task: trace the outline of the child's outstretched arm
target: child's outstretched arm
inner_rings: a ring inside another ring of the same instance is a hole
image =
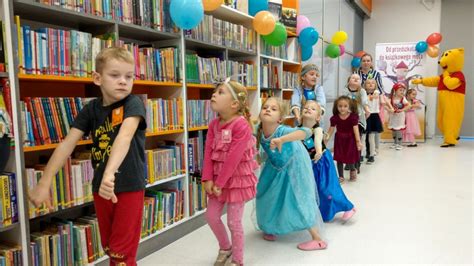
[[[296,130],[294,131],[281,137],[272,139],[270,143],[270,149],[273,149],[278,148],[279,151],[281,151],[282,145],[287,142],[303,140],[307,138],[307,133],[303,130]]]
[[[314,136],[314,141],[316,152],[316,153],[313,159],[314,161],[318,161],[321,158],[322,154],[322,146],[323,136],[323,132],[322,128],[319,127],[315,129]]]
[[[142,117],[138,116],[131,116],[124,119],[121,126],[118,134],[112,146],[109,158],[106,165],[103,176],[101,184],[99,190],[99,195],[105,199],[110,200],[114,203],[118,202],[116,196],[114,193],[114,188],[115,174],[125,158],[130,148],[130,144],[141,121]]]
[[[42,203],[46,203],[47,208],[52,208],[50,197],[50,190],[52,179],[57,173],[60,168],[64,165],[67,159],[73,151],[77,143],[83,136],[84,132],[78,129],[73,127],[69,133],[66,137],[58,146],[54,151],[46,166],[42,176],[38,183],[29,193],[29,198],[32,203],[38,208]]]
[[[333,126],[331,126],[325,136],[324,141],[326,145],[327,145],[327,144],[331,138],[333,133],[334,133],[335,127]]]

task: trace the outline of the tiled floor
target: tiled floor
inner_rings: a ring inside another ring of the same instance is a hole
[[[349,264],[377,264],[381,263],[400,264],[416,263],[431,264],[473,264],[473,207],[472,196],[473,186],[474,140],[463,141],[455,148],[442,149],[438,147],[440,140],[436,139],[420,145],[416,148],[405,148],[401,151],[390,150],[388,143],[383,145],[374,165],[364,165],[356,183],[346,182],[343,187],[349,199],[356,205],[358,212],[349,223],[343,225],[337,218],[332,222],[327,224],[325,234],[329,243],[328,250],[305,252],[296,249],[297,243],[310,239],[306,231],[284,236],[274,242],[263,241],[261,233],[255,230],[251,218],[253,203],[247,204],[243,222],[246,236],[245,257],[245,265],[256,265]],[[205,226],[155,253],[139,261],[139,265],[212,265],[218,250],[217,242],[208,226]]]

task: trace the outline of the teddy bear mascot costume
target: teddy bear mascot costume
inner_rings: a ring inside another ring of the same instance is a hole
[[[413,80],[413,84],[421,84],[428,87],[438,87],[437,125],[444,137],[444,142],[440,147],[448,147],[455,146],[457,143],[463,119],[464,112],[465,94],[466,87],[464,74],[462,72],[464,64],[464,48],[456,48],[444,52],[438,63],[443,70],[443,73],[439,76],[427,77]]]

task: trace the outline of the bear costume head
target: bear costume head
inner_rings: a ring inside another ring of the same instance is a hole
[[[464,64],[464,48],[456,48],[454,49],[446,50],[443,54],[438,63],[443,70],[448,72],[451,73],[462,71]]]

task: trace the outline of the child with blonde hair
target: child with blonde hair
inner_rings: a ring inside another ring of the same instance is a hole
[[[250,122],[250,115],[248,107],[248,95],[244,86],[237,82],[227,79],[225,82],[218,84],[211,98],[211,109],[218,113],[218,117],[210,122],[206,140],[202,181],[208,197],[208,205],[206,213],[206,218],[210,227],[219,242],[219,252],[214,265],[243,265],[244,239],[242,220],[245,203],[255,197],[257,179],[253,172],[258,166],[254,158],[256,153],[255,146],[255,138],[252,134],[252,128]],[[231,242],[221,218],[223,207],[227,205],[227,222],[231,235]]]

